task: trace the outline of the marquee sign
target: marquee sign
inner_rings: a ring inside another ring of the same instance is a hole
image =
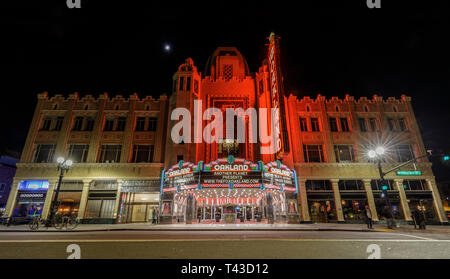
[[[289,153],[289,141],[287,129],[286,118],[280,116],[285,116],[286,114],[285,110],[284,93],[283,80],[281,70],[279,54],[279,44],[278,37],[272,32],[269,37],[268,59],[269,63],[269,75],[271,98],[271,105],[273,109],[278,109],[278,113],[273,116],[274,131],[272,131],[272,134],[275,138],[275,149],[278,160]]]
[[[239,188],[254,188],[271,191],[275,190],[297,192],[296,179],[296,175],[295,171],[291,170],[279,161],[272,162],[265,165],[261,161],[256,164],[241,158],[236,158],[231,157],[218,159],[207,164],[200,162],[196,165],[195,164],[181,161],[176,165],[169,169],[162,172],[161,185],[161,192],[183,191],[188,190],[214,188],[226,188],[230,189]]]

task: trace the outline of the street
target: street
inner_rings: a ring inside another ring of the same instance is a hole
[[[0,258],[64,259],[70,257],[75,252],[72,248],[68,250],[68,245],[75,244],[79,246],[77,257],[83,258],[134,259],[138,258],[151,259],[227,259],[249,259],[253,258],[262,259],[268,258],[277,259],[364,259],[371,258],[394,259],[437,259],[450,258],[450,234],[445,232],[439,233],[384,231],[380,230],[374,231],[254,231],[250,230],[240,231],[103,231],[77,232],[0,232]]]

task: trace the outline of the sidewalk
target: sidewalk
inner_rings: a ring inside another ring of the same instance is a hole
[[[427,230],[417,230],[409,225],[400,225],[400,227],[396,227],[392,230],[387,229],[386,225],[380,224],[373,225],[374,230],[368,230],[366,224],[347,224],[325,223],[303,224],[191,224],[187,225],[181,224],[174,224],[154,225],[147,223],[136,223],[134,224],[81,224],[72,231],[41,228],[38,232],[79,232],[102,231],[340,231],[363,232],[410,232],[433,233],[450,233],[450,226],[427,226]],[[32,232],[28,225],[18,225],[16,226],[0,226],[0,232]]]

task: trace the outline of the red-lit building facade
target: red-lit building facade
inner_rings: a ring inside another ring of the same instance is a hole
[[[348,94],[343,98],[299,97],[283,92],[281,73],[277,65],[273,66],[270,54],[256,72],[251,72],[243,55],[235,47],[218,47],[209,58],[204,71],[200,72],[192,59],[186,59],[173,76],[173,89],[170,97],[163,95],[156,100],[151,97],[139,98],[136,94],[126,98],[119,96],[111,98],[105,93],[99,97],[71,95],[67,98],[57,95],[51,98],[45,93],[39,95],[37,107],[17,171],[5,215],[23,218],[33,202],[43,215],[47,215],[57,179],[55,159],[59,156],[72,158],[75,163],[65,177],[60,190],[61,210],[75,214],[85,222],[147,222],[158,214],[164,222],[208,223],[239,222],[249,223],[268,222],[363,222],[362,210],[366,204],[371,208],[375,222],[386,202],[381,196],[381,184],[376,164],[367,157],[367,150],[381,144],[387,149],[382,166],[387,169],[426,152],[411,104],[411,98],[403,95],[400,99],[377,96],[356,99]],[[272,154],[262,154],[260,141],[249,143],[249,132],[255,120],[245,115],[245,143],[238,142],[235,137],[227,138],[225,130],[234,128],[234,136],[238,132],[235,127],[227,127],[225,120],[223,137],[213,143],[193,142],[194,134],[212,136],[212,131],[206,128],[212,119],[196,121],[195,114],[202,113],[209,108],[216,108],[226,114],[227,109],[269,108],[279,107],[280,150]],[[400,170],[419,170],[421,175],[399,175],[395,172],[386,175],[389,197],[397,220],[411,221],[411,209],[424,208],[428,223],[448,223],[444,211],[430,163],[427,159],[421,159],[414,165],[403,166]],[[254,183],[200,183],[216,170],[228,170],[226,164],[233,170],[244,170],[243,179],[259,175],[263,178]],[[176,108],[184,108],[191,113],[191,141],[184,133],[182,142],[175,144],[170,134],[178,121],[170,118]],[[164,179],[176,176],[185,169],[196,176],[188,178],[189,183],[166,187]],[[271,175],[283,175],[293,180],[292,185],[278,186]],[[28,194],[39,191],[42,195],[28,203],[24,202]],[[277,86],[279,96],[274,95],[274,82]],[[194,106],[200,100],[201,107]]]

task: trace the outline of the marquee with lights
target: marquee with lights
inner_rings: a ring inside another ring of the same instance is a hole
[[[242,158],[234,158],[234,156],[229,156],[226,158],[220,158],[207,164],[205,164],[201,161],[196,164],[189,162],[180,161],[169,169],[162,171],[161,180],[161,193],[172,192],[181,192],[214,188],[231,189],[258,189],[268,191],[281,191],[297,193],[298,189],[296,171],[290,169],[279,161],[276,161],[265,164],[261,161],[254,163]]]

